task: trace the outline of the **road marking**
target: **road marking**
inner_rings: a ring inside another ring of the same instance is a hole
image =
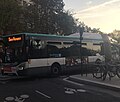
[[[65,93],[69,94],[73,94],[77,92],[76,91],[75,89],[65,87],[64,90],[65,88]]]
[[[25,100],[25,99],[29,98],[29,95],[23,94],[25,95],[21,95],[20,97],[15,96],[13,97],[6,97],[4,102],[14,102],[12,101],[19,102],[24,102]]]
[[[35,92],[44,96],[45,97],[49,98],[50,100],[51,97],[37,90],[35,90]]]
[[[65,88],[65,93],[70,94],[74,94],[78,92],[85,93],[87,91],[83,89],[77,89],[69,88],[65,87],[64,90]]]
[[[66,79],[68,79],[69,78],[64,78],[63,80],[70,83],[81,86],[84,86],[84,84],[80,84]]]
[[[65,87],[64,89],[68,91],[76,92],[76,89]]]
[[[74,92],[72,91],[65,91],[66,94],[74,94]]]
[[[13,101],[14,99],[14,97],[6,97],[5,100],[8,101]]]
[[[20,97],[25,99],[30,97],[28,96],[30,95],[21,95]]]
[[[83,93],[87,91],[82,89],[77,89],[78,92],[83,92]]]

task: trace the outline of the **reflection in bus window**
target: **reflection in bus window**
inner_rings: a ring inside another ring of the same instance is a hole
[[[32,43],[32,47],[36,49],[41,49],[45,47],[45,41],[37,40],[33,40]]]

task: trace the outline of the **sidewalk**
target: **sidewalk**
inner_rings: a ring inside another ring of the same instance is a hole
[[[77,82],[82,82],[83,84],[87,84],[96,86],[105,88],[114,90],[115,91],[120,91],[120,78],[116,77],[118,76],[113,77],[110,81],[109,79],[108,76],[104,82],[102,79],[99,79],[93,78],[92,74],[88,74],[86,77],[86,75],[80,76],[82,75],[76,75],[70,76],[70,80],[73,80]]]

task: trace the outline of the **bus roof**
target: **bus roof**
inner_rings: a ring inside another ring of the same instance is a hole
[[[68,36],[54,35],[56,34],[52,35],[54,34],[45,34],[31,33],[17,33],[19,34],[16,34],[6,35],[2,37],[7,37],[15,35],[24,35],[28,37],[33,37],[34,39],[34,37],[39,39],[39,37],[46,38],[46,37],[50,39],[64,40],[69,41],[67,40],[71,41],[69,40],[73,41],[71,40],[79,41],[80,39],[79,33],[75,33]],[[92,35],[94,34],[89,34],[83,33],[83,40],[87,41],[90,40],[91,41],[92,39],[93,43],[95,41],[103,42],[102,38],[100,34],[96,34]]]
[[[82,37],[85,39],[94,39],[98,40],[102,39],[102,38],[101,34],[94,33],[84,32],[83,33]],[[69,36],[74,37],[80,37],[80,34],[78,33],[72,33],[74,34],[70,34]]]

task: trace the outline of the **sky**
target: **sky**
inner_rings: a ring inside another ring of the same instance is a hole
[[[101,31],[105,33],[110,33],[114,31],[112,30],[120,30],[120,0],[63,0],[65,4],[65,10],[69,10],[75,13],[74,16],[75,18],[79,18],[80,21],[84,22],[84,23],[92,28],[100,28],[100,32]]]

